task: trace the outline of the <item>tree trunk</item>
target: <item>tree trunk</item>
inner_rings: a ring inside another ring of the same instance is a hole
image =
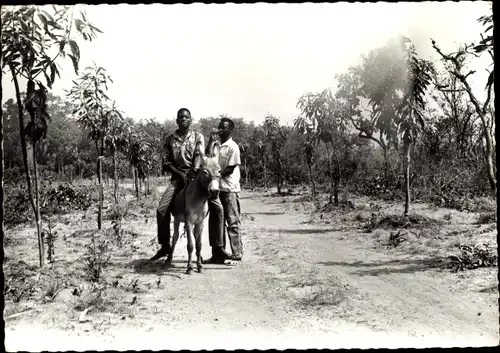
[[[4,140],[3,125],[3,113],[0,119],[0,156],[1,160],[0,167],[0,220],[1,218],[0,235],[2,240],[5,239],[4,236],[4,168],[4,151],[3,144]]]
[[[248,185],[249,181],[248,170],[247,161],[245,157],[244,159],[244,163],[245,179],[245,184]]]
[[[489,130],[486,115],[486,107],[489,102],[490,94],[492,86],[488,86],[488,99],[484,103],[482,109],[479,102],[473,92],[469,84],[466,79],[466,76],[457,77],[462,83],[465,88],[474,107],[481,120],[483,126],[484,132],[484,136],[486,144],[485,148],[486,152],[486,164],[488,176],[490,187],[491,192],[496,196],[496,174],[494,170],[493,157],[493,139]]]
[[[116,152],[113,148],[112,155],[113,169],[114,189],[113,193],[114,195],[115,204],[118,204],[118,176],[117,169],[116,156]]]
[[[98,217],[98,230],[102,230],[102,218],[103,202],[104,196],[103,192],[102,173],[102,163],[104,152],[104,142],[105,141],[101,140],[101,145],[98,158],[97,165],[98,173],[99,195]]]
[[[410,204],[411,200],[410,185],[410,172],[411,150],[411,143],[407,142],[405,142],[404,147],[405,151],[404,152],[404,169],[405,191],[405,200],[404,217],[408,217],[409,215]]]
[[[497,189],[496,186],[496,175],[493,160],[493,149],[494,151],[491,135],[486,126],[484,127],[485,133],[484,132],[485,142],[485,159],[490,189],[493,195],[496,196]]]
[[[23,109],[19,85],[17,78],[15,74],[14,67],[9,65],[12,75],[15,88],[18,111],[19,125],[20,129],[21,145],[26,178],[29,198],[30,203],[35,214],[35,219],[37,227],[40,267],[43,267],[44,261],[43,240],[41,236],[41,227],[38,201],[38,194],[36,203],[34,197],[31,182],[31,177],[28,162],[28,156],[24,131],[24,118]],[[35,158],[36,154],[33,147],[33,158]],[[36,159],[34,159],[35,171],[36,173]],[[36,189],[37,195],[38,193],[38,186]],[[35,175],[35,179],[37,183],[37,179]]]
[[[33,158],[34,179],[35,195],[35,218],[37,227],[37,231],[39,250],[39,255],[40,267],[44,267],[44,246],[42,232],[42,222],[40,212],[39,198],[40,198],[39,192],[38,177],[38,173],[36,153],[36,146],[33,146],[32,150]],[[35,137],[34,135],[35,129],[33,129],[32,140],[33,142]],[[32,119],[32,123],[35,123],[33,115]]]
[[[20,92],[18,81],[13,67],[10,66],[15,88],[17,104],[18,109],[18,113],[20,132],[21,146],[23,158],[23,163],[25,170],[25,174],[26,178],[29,197],[30,202],[34,212],[35,210],[35,206],[32,187],[31,184],[31,178],[30,171],[28,163],[28,156],[25,137],[24,132],[24,118],[22,102]]]
[[[341,177],[340,162],[337,152],[335,149],[333,140],[331,141],[332,147],[333,155],[335,159],[335,168],[336,170],[334,184],[334,203],[337,207],[339,204],[339,193]]]
[[[266,160],[264,156],[263,163],[264,180],[264,187],[267,192],[267,175]]]
[[[278,169],[277,182],[277,190],[278,194],[281,194],[282,190],[283,183],[282,172],[282,162],[280,157],[278,155],[277,160]]]
[[[382,146],[384,161],[384,178],[387,183],[389,180],[389,170],[390,166],[389,161],[389,152],[387,147],[386,146]]]
[[[134,167],[133,166],[134,180],[135,190],[137,199],[139,199],[139,186],[138,173],[138,169]]]
[[[329,203],[333,203],[334,192],[335,188],[334,182],[334,178],[331,160],[332,156],[330,152],[330,147],[329,149],[328,143],[325,143],[325,146],[327,150],[327,156],[328,168],[330,176],[330,186],[331,186],[329,199]]]
[[[310,163],[306,163],[308,164],[309,176],[310,181],[312,185],[312,195],[314,198],[316,194],[316,190],[315,181],[313,177],[312,166],[312,164]]]

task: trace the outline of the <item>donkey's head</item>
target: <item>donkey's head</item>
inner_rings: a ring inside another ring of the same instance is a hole
[[[219,191],[220,177],[221,179],[220,171],[220,167],[218,161],[220,147],[218,142],[212,142],[212,143],[209,149],[209,156],[205,155],[202,144],[200,143],[197,144],[197,149],[199,153],[199,158],[197,158],[195,162],[200,170],[197,177],[203,188],[208,191],[212,195],[217,194]]]

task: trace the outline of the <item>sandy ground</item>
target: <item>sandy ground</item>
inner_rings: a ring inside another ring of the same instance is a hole
[[[45,273],[59,273],[63,284],[52,300],[44,301],[31,297],[18,303],[6,302],[5,316],[15,311],[31,310],[6,320],[5,346],[8,351],[75,350],[241,349],[369,348],[495,346],[499,344],[498,292],[482,290],[497,285],[497,268],[492,268],[453,273],[440,267],[428,254],[386,248],[372,235],[363,233],[347,220],[343,222],[309,212],[307,203],[296,203],[293,198],[270,197],[262,193],[243,192],[241,196],[244,261],[237,266],[205,265],[204,273],[185,274],[187,254],[185,237],[179,239],[174,258],[175,268],[166,268],[162,262],[148,263],[147,259],[156,251],[154,209],[141,213],[140,209],[133,210],[126,223],[130,234],[122,246],[114,249],[110,265],[105,271],[107,285],[102,292],[102,301],[90,308],[81,321],[83,307],[75,305],[80,299],[71,294],[75,287],[83,287],[83,247],[88,241],[86,234],[96,228],[94,216],[91,212],[70,215],[61,220],[60,233],[56,247],[57,262]],[[9,238],[25,239],[5,248],[4,272],[11,273],[15,270],[5,264],[21,259],[32,268],[37,265],[36,240],[32,228],[20,226],[6,231]],[[203,258],[211,257],[206,227],[204,231]]]

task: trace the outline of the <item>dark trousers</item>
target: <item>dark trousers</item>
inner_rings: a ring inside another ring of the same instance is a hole
[[[170,244],[170,222],[171,218],[169,210],[170,205],[172,201],[175,196],[183,187],[183,180],[170,180],[170,182],[167,186],[166,189],[161,198],[157,210],[157,219],[158,241],[159,244],[169,246]]]
[[[218,197],[208,200],[209,212],[209,243],[212,248],[219,247],[225,247],[224,230],[224,214],[222,205]]]
[[[231,248],[233,255],[243,255],[243,248],[240,230],[240,217],[241,209],[239,199],[239,193],[220,191],[218,198],[209,201],[209,239],[211,247],[221,246],[225,248],[226,242],[225,232],[226,233],[224,225],[227,223],[227,232]]]

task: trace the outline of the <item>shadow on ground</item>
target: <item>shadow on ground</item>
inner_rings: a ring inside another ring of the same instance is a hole
[[[279,233],[300,234],[305,234],[303,235],[312,234],[316,234],[321,233],[319,234],[328,233],[341,231],[344,229],[328,228],[313,228],[311,229],[305,228],[303,229],[266,229],[264,230],[268,233]]]
[[[69,234],[68,238],[78,238],[83,237],[81,238],[86,238],[97,231],[93,230],[95,229],[81,229],[74,231],[70,236]]]
[[[246,212],[241,214],[243,215],[241,216],[250,215],[282,215],[286,213],[282,212]]]
[[[146,258],[144,259],[140,259],[134,260],[128,264],[133,268],[136,273],[147,274],[154,274],[171,275],[175,277],[180,278],[179,274],[185,274],[187,266],[187,260],[173,260],[171,265],[166,265],[164,260],[156,261],[151,261]],[[203,264],[204,271],[219,270],[226,270],[230,269],[235,266],[222,265]],[[196,264],[197,263],[193,262],[193,266],[196,273]]]
[[[394,260],[378,262],[364,262],[360,261],[354,262],[338,262],[334,261],[320,262],[318,264],[326,266],[337,266],[359,268],[351,272],[351,274],[362,276],[375,276],[394,273],[413,273],[421,271],[436,270],[446,270],[446,261],[442,258],[430,258],[428,259],[400,260]]]

